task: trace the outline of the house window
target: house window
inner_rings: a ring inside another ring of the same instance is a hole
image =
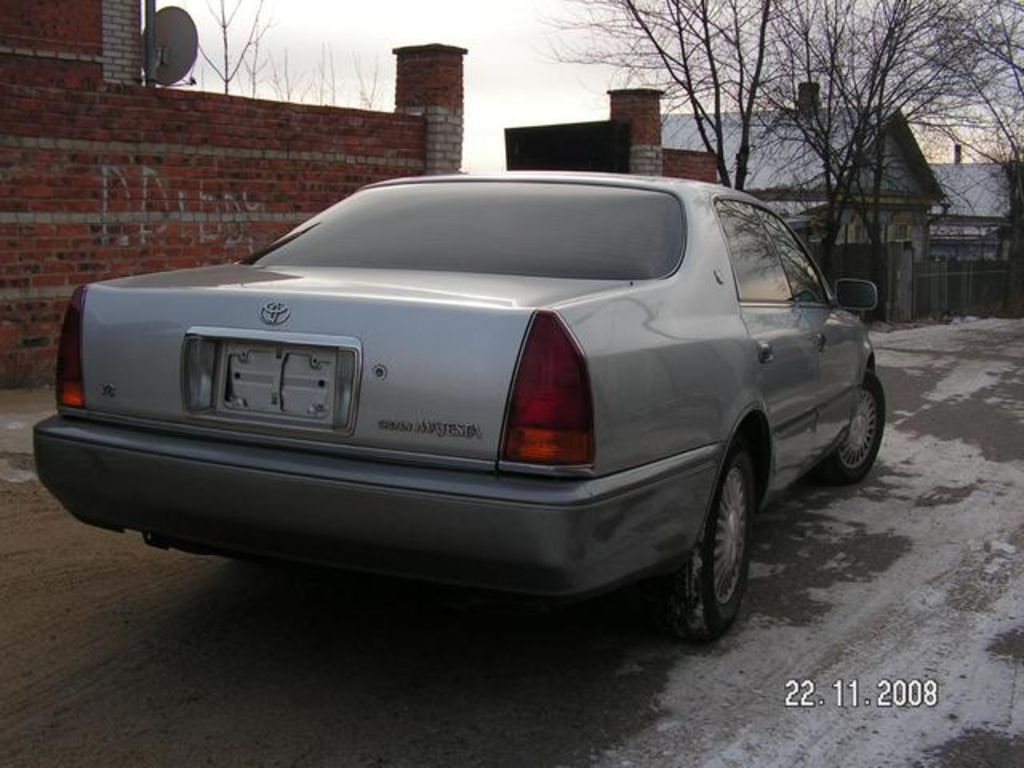
[[[845,243],[852,244],[864,243],[868,242],[867,231],[861,218],[856,213],[845,226]]]
[[[893,215],[887,227],[886,238],[887,242],[905,242],[912,241],[913,221],[911,215],[905,212],[901,212]]]

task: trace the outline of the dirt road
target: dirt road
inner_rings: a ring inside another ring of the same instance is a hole
[[[839,491],[802,484],[756,519],[753,575],[740,624],[709,648],[675,644],[646,631],[615,597],[547,613],[459,591],[312,570],[241,563],[148,549],[138,537],[94,530],[71,520],[33,479],[28,425],[50,407],[46,393],[0,393],[0,766],[88,765],[449,766],[1024,766],[1024,322],[994,320],[875,334],[880,372],[888,391],[890,424],[877,468],[861,487]]]

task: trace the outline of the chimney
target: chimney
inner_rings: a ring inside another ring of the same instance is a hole
[[[954,164],[959,165],[962,163],[962,147],[959,143],[955,143],[953,147],[953,160]]]
[[[808,117],[817,113],[820,108],[820,86],[817,82],[810,81],[798,83],[798,93],[796,106],[799,117]]]
[[[426,125],[426,174],[455,173],[461,169],[463,129],[463,57],[469,52],[463,48],[437,44],[396,48],[392,50],[397,60],[396,85],[396,112],[424,117]]]
[[[654,89],[621,89],[609,91],[611,120],[626,123],[630,126],[630,174],[661,176],[663,171],[660,100],[664,92]]]

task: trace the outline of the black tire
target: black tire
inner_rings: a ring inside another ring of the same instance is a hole
[[[846,485],[858,483],[866,476],[875,462],[883,435],[885,424],[885,399],[882,385],[873,371],[867,370],[858,397],[858,406],[847,433],[843,440],[824,460],[818,467],[815,474],[821,481],[833,485]]]
[[[726,458],[703,530],[688,562],[675,573],[655,579],[645,585],[651,614],[659,628],[678,638],[700,642],[709,642],[721,636],[735,621],[746,585],[749,567],[752,520],[757,503],[753,465],[747,451],[738,443],[732,446]],[[733,510],[738,508],[742,530],[734,532],[733,541],[739,549],[734,558],[716,557],[716,543],[726,548],[730,545],[724,537],[725,530],[736,523]],[[730,564],[728,572],[718,572],[723,561]]]

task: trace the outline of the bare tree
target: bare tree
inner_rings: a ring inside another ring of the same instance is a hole
[[[312,84],[308,78],[307,73],[296,75],[289,70],[288,50],[284,50],[282,57],[282,62],[279,67],[277,57],[271,57],[270,61],[271,77],[270,85],[278,101],[295,102],[304,100],[308,94]]]
[[[328,43],[321,43],[321,55],[316,67],[315,80],[318,103],[322,105],[337,105],[337,85],[335,69],[335,59],[332,45]]]
[[[259,85],[263,82],[268,65],[268,61],[262,56],[263,51],[262,46],[262,35],[254,40],[250,55],[244,59],[243,67],[245,71],[249,89],[249,98],[256,98]]]
[[[207,69],[217,79],[225,94],[238,90],[238,82],[244,74],[243,91],[252,98],[268,91],[278,100],[292,102],[310,102],[325,106],[339,104],[339,82],[333,45],[329,42],[321,43],[319,58],[312,68],[297,73],[292,69],[287,49],[276,55],[272,52],[268,55],[265,37],[271,26],[266,0],[207,0],[207,7],[217,26],[220,49],[216,51],[207,46],[199,47],[206,66],[199,69],[199,77],[204,86]],[[363,109],[379,109],[383,81],[379,59],[375,59],[371,69],[365,68],[358,56],[353,56],[357,106]]]
[[[240,50],[233,54],[232,47],[238,44],[232,32],[244,0],[236,0],[229,10],[227,0],[208,0],[207,8],[217,23],[220,34],[221,51],[218,62],[209,54],[204,46],[200,46],[200,51],[207,65],[211,68],[223,85],[224,94],[230,93],[231,85],[246,61],[253,57],[253,52],[256,51],[255,61],[251,61],[250,65],[254,72],[259,67],[258,54],[260,41],[269,29],[270,21],[263,18],[264,0],[258,0],[249,24],[245,28],[245,36],[241,39]],[[255,91],[256,73],[250,76],[250,90]]]
[[[1006,303],[1008,309],[1024,310],[1024,3],[1019,0],[989,0],[964,20],[963,34],[971,39],[976,54],[961,73],[975,97],[960,117],[959,124],[946,131],[954,140],[971,148],[975,154],[1002,167],[1007,181],[1009,226],[1001,233],[1001,247],[1010,256],[1012,271],[1007,284]]]
[[[766,47],[775,0],[571,0],[576,13],[557,23],[563,31],[585,36],[585,42],[574,47],[567,43],[558,51],[564,61],[609,64],[624,72],[629,81],[664,88],[669,105],[692,113],[698,134],[706,150],[716,155],[719,178],[723,183],[742,190],[749,174],[751,124],[759,107],[762,84],[769,76]]]
[[[1024,151],[1024,2],[1020,0],[990,0],[965,19],[963,34],[973,41],[977,54],[960,73],[976,96],[963,115],[955,135],[980,155],[994,162],[1021,158]]]
[[[831,274],[834,247],[847,213],[856,212],[864,223],[873,249],[874,279],[884,282],[883,188],[902,181],[895,176],[906,171],[892,167],[892,144],[909,124],[953,112],[965,96],[964,83],[954,63],[967,60],[971,43],[958,33],[962,18],[957,0],[792,0],[776,15],[771,53],[779,65],[778,76],[766,91],[776,110],[780,135],[807,147],[817,159],[818,173],[809,183],[818,187],[824,201],[818,220],[822,231],[822,266]],[[805,99],[798,98],[803,83]]]
[[[357,56],[353,56],[353,65],[358,87],[358,99],[357,104],[359,108],[369,110],[380,109],[381,87],[382,83],[381,68],[379,59],[374,59],[372,70],[368,72],[364,69],[362,61]]]

